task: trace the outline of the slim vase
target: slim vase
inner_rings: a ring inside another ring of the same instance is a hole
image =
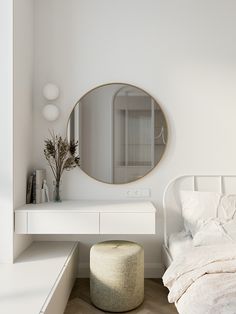
[[[53,185],[54,184],[53,199],[54,202],[61,202],[60,189],[60,181],[54,181]]]

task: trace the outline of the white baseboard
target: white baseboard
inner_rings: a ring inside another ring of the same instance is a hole
[[[145,278],[161,278],[164,273],[164,265],[161,263],[145,263]],[[80,263],[78,269],[77,277],[80,278],[89,278],[89,263]]]

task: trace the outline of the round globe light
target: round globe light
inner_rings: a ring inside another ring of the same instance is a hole
[[[58,86],[52,83],[50,83],[46,84],[43,88],[43,93],[44,97],[48,100],[54,100],[58,98],[59,94],[59,90]]]
[[[58,107],[56,105],[52,104],[47,104],[49,105],[46,105],[43,109],[42,113],[45,119],[49,121],[54,121],[58,119],[60,113]]]

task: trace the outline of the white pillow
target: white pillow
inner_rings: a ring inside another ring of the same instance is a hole
[[[222,223],[222,227],[223,227],[225,231],[231,239],[235,242],[236,242],[236,220],[235,218],[231,220],[226,222]]]
[[[225,222],[233,220],[236,220],[236,195],[233,195],[230,194],[226,195],[222,195],[219,204],[217,217],[220,219],[221,222]]]
[[[227,195],[223,195],[221,198],[220,203],[218,209],[218,217],[222,224],[222,226],[227,234],[231,237],[233,241],[236,241],[236,195],[232,195],[231,194]]]
[[[182,213],[184,220],[184,224],[186,231],[191,233],[193,237],[196,233],[202,224],[202,222],[207,220],[210,218],[217,218],[217,210],[221,196],[220,193],[213,192],[191,191],[180,191],[180,197],[182,205]]]
[[[193,242],[194,246],[212,245],[216,245],[228,243],[232,243],[233,241],[232,237],[228,234],[224,228],[219,220],[214,218],[210,218],[199,225],[199,230],[198,230],[193,238]]]

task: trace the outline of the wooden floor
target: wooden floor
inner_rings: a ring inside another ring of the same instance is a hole
[[[145,279],[145,299],[143,304],[139,308],[132,311],[125,313],[134,314],[176,314],[178,313],[174,305],[168,303],[167,299],[167,295],[168,291],[162,284],[160,279]],[[91,304],[89,294],[89,279],[77,279],[69,300],[64,314],[97,314],[108,313],[97,309]]]

